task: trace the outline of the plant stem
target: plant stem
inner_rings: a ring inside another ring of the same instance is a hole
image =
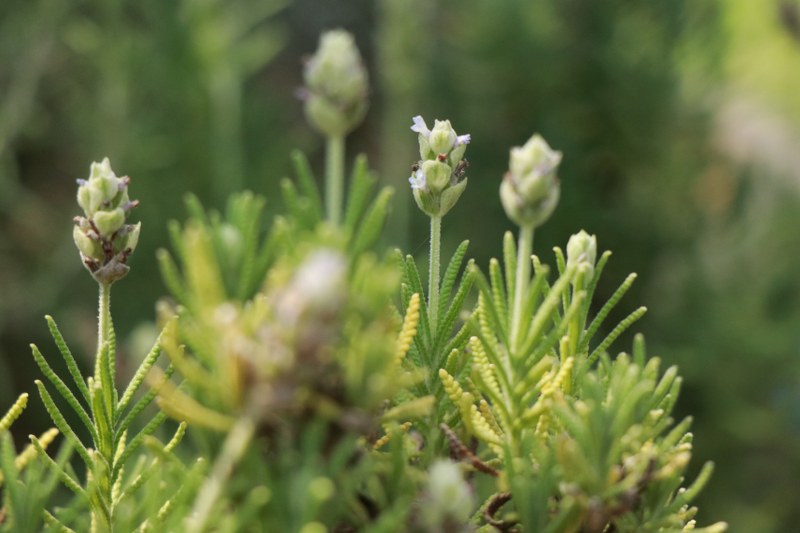
[[[204,530],[206,524],[225,483],[244,453],[255,431],[255,424],[251,415],[243,415],[236,423],[229,432],[219,456],[216,461],[210,476],[201,488],[189,517],[185,531],[189,533],[198,533]]]
[[[439,302],[440,266],[440,262],[441,216],[431,216],[429,268],[428,311],[432,334],[435,336],[437,323]]]
[[[532,249],[534,234],[534,228],[531,224],[526,226],[521,226],[518,238],[515,290],[513,300],[513,310],[511,326],[511,335],[510,340],[512,353],[516,354],[520,341],[520,335],[522,327],[522,312],[523,302],[525,299],[530,279],[531,259]]]
[[[100,393],[104,403],[107,413],[99,412],[93,408],[94,424],[100,440],[98,454],[102,456],[107,465],[107,470],[102,474],[96,472],[89,484],[94,484],[98,499],[105,503],[102,505],[92,502],[92,530],[96,531],[100,526],[104,532],[113,533],[113,499],[112,494],[114,481],[111,477],[110,471],[116,452],[113,434],[109,433],[114,416],[113,411],[114,407],[112,399],[115,392],[114,376],[115,372],[112,349],[108,345],[113,335],[110,308],[110,284],[100,283],[99,290],[97,355],[96,355],[94,380],[102,389]],[[105,418],[106,422],[101,424],[97,421],[101,417]]]
[[[326,204],[328,219],[332,224],[338,226],[340,222],[343,203],[344,191],[344,154],[345,148],[343,135],[331,136],[327,137],[326,156]]]
[[[98,323],[98,330],[97,353],[95,360],[95,369],[94,378],[96,382],[100,382],[101,376],[101,352],[105,343],[109,341],[111,334],[110,296],[110,285],[101,283],[100,282],[99,288]]]

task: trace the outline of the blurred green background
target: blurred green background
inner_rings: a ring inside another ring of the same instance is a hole
[[[86,178],[90,162],[109,156],[117,173],[131,175],[144,230],[131,275],[114,289],[113,310],[120,336],[132,347],[154,314],[154,302],[165,293],[153,258],[156,248],[167,245],[166,221],[184,216],[182,195],[193,190],[208,207],[222,207],[228,193],[245,188],[267,195],[272,212],[279,212],[278,180],[289,174],[289,150],[300,147],[321,168],[323,142],[304,122],[296,91],[301,84],[301,58],[315,50],[319,31],[340,26],[354,32],[371,72],[371,110],[367,120],[349,139],[348,157],[364,150],[384,181],[399,189],[386,242],[421,255],[427,249],[427,220],[413,207],[406,181],[417,150],[410,117],[450,118],[459,133],[471,133],[469,185],[459,204],[444,220],[445,253],[466,237],[479,264],[500,253],[500,236],[511,227],[496,196],[511,146],[521,144],[536,130],[564,154],[561,204],[552,220],[536,233],[535,251],[552,264],[551,248],[582,228],[597,234],[601,247],[615,251],[599,295],[608,296],[629,271],[639,272],[639,281],[619,310],[619,318],[642,303],[651,311],[638,326],[665,364],[678,364],[685,379],[680,411],[695,416],[695,468],[710,458],[718,464],[715,476],[699,501],[701,523],[727,519],[733,533],[792,532],[800,521],[800,192],[800,3],[796,0],[747,1],[633,0],[256,0],[2,0],[0,12],[0,406],[7,406],[38,377],[28,350],[31,341],[51,352],[42,315],[53,314],[76,350],[89,355],[94,349],[95,286],[81,265],[70,237],[76,178]],[[20,438],[47,425],[38,401],[16,427]]]

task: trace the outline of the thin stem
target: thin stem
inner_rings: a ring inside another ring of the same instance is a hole
[[[429,285],[428,294],[429,298],[428,302],[429,320],[432,333],[436,337],[436,329],[439,303],[440,265],[441,216],[431,216],[429,268]]]
[[[530,279],[531,259],[532,249],[534,234],[534,228],[531,224],[527,226],[521,226],[518,238],[516,274],[515,290],[513,298],[513,310],[511,326],[511,345],[512,353],[516,354],[519,347],[522,325],[522,311],[523,303],[525,299]]]
[[[203,485],[196,499],[185,531],[189,533],[196,533],[204,530],[206,524],[225,483],[244,453],[255,431],[255,424],[251,416],[245,415],[240,418],[229,432],[220,454],[215,463],[210,476]]]
[[[328,219],[331,223],[338,226],[340,222],[343,205],[344,191],[344,154],[345,148],[343,135],[338,136],[330,136],[327,138],[326,157],[326,204]]]
[[[99,283],[99,290],[98,321],[98,330],[97,353],[95,360],[95,369],[94,378],[97,383],[101,378],[101,352],[105,343],[109,341],[111,334],[110,297],[110,284]]]

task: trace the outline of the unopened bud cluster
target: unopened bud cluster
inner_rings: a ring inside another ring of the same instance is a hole
[[[129,177],[117,177],[111,168],[109,160],[105,158],[101,163],[93,162],[88,180],[78,180],[77,200],[85,215],[74,218],[73,238],[85,266],[99,283],[108,285],[125,276],[130,268],[126,264],[128,256],[135,250],[138,242],[141,224],[128,224],[127,219],[131,209],[138,205],[138,200],[131,201],[128,193]]]
[[[459,136],[453,128],[449,120],[435,120],[434,127],[430,130],[421,116],[415,116],[411,130],[418,133],[420,161],[414,165],[409,179],[415,200],[420,209],[430,216],[443,216],[453,207],[465,189],[467,181],[465,176],[467,161],[463,157],[471,138],[469,134]]]
[[[305,63],[304,75],[305,87],[301,94],[305,102],[305,112],[311,124],[322,133],[329,136],[342,136],[355,128],[364,118],[368,105],[368,77],[363,62],[352,35],[343,30],[334,30],[322,34],[317,52]]]
[[[573,266],[583,272],[586,278],[590,279],[593,275],[596,261],[597,249],[597,243],[596,236],[588,234],[585,230],[581,231],[571,236],[567,245],[567,267]]]
[[[500,189],[501,201],[508,216],[518,225],[536,227],[542,224],[550,217],[558,202],[560,194],[560,187],[556,172],[562,158],[561,152],[552,150],[545,140],[539,135],[535,133],[524,146],[511,148],[509,170],[502,181]]]

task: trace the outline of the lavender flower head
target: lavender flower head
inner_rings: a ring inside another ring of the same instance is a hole
[[[420,160],[412,168],[412,173],[409,180],[415,200],[422,211],[431,216],[442,216],[450,210],[463,192],[467,181],[464,176],[468,163],[463,157],[471,138],[470,134],[458,135],[453,128],[449,120],[435,120],[433,128],[429,129],[422,116],[414,116],[411,130],[418,134]]]

